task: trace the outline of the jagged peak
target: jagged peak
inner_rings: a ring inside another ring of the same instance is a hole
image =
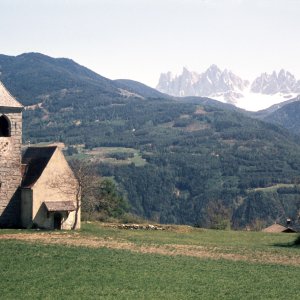
[[[271,76],[276,77],[277,77],[277,72],[274,70],[271,75]]]
[[[222,71],[217,65],[213,64],[203,73],[207,74],[210,73],[217,74],[217,73],[221,74],[222,72]]]
[[[243,79],[228,69],[221,70],[216,64],[212,64],[202,73],[198,73],[191,71],[186,67],[184,67],[182,73],[174,78],[169,80],[161,80],[157,88],[162,92],[168,93],[174,96],[198,96],[215,97],[220,95],[224,96],[226,102],[225,93],[233,92],[233,93],[243,93],[245,97],[252,93],[260,93],[266,95],[281,95],[280,97],[290,98],[291,96],[300,93],[300,81],[297,81],[294,75],[282,68],[278,71],[266,72],[262,73],[252,82]]]
[[[287,76],[296,78],[295,77],[290,71],[289,73],[289,71],[282,68],[283,69],[281,69],[277,72],[278,71],[274,70],[273,71],[269,73],[265,72],[261,73],[257,78],[263,77],[266,78],[264,77],[270,78],[268,77],[278,78],[279,76],[283,77],[281,76],[287,77]]]
[[[184,66],[182,72],[183,73],[190,73],[190,72],[186,66]]]
[[[221,71],[219,67],[215,64],[211,64],[213,65],[210,65],[208,69],[214,70],[218,70]]]

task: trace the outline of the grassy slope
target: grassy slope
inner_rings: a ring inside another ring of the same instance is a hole
[[[19,242],[9,242],[1,245],[1,281],[0,285],[3,299],[15,298],[30,299],[28,298],[52,299],[57,298],[94,299],[102,297],[106,299],[214,299],[278,299],[289,298],[294,299],[298,291],[298,282],[299,268],[273,265],[259,265],[237,262],[202,260],[188,257],[172,257],[155,255],[135,254],[125,251],[103,249],[69,248],[58,246],[26,245]],[[19,254],[12,256],[11,253]]]
[[[238,261],[201,259],[193,257],[135,253],[124,250],[115,250],[103,248],[69,247],[61,245],[47,245],[8,240],[0,240],[0,253],[1,277],[0,286],[2,299],[30,298],[51,299],[58,298],[69,299],[199,299],[296,299],[299,294],[299,266],[286,266],[278,264],[253,263]],[[204,230],[192,230],[186,227],[172,231],[127,231],[101,227],[90,224],[85,226],[80,235],[86,237],[100,237],[108,239],[127,241],[145,245],[156,244],[212,245],[225,249],[233,248],[238,252],[246,248],[251,250],[259,249],[267,254],[274,251],[278,254],[289,255],[292,261],[294,256],[300,256],[299,248],[290,248],[274,246],[280,243],[286,244],[295,239],[295,235],[231,232]]]
[[[133,148],[119,147],[98,147],[100,148],[95,148],[91,151],[81,150],[82,153],[86,154],[95,162],[102,162],[111,164],[116,165],[121,165],[134,163],[135,166],[143,166],[146,164],[146,160],[142,158],[141,153],[139,150]],[[107,155],[111,154],[115,154],[116,153],[122,153],[133,154],[133,157],[131,157],[124,159],[120,159],[118,160],[114,158],[107,157]],[[77,154],[79,155],[75,155],[72,157],[76,158],[83,154]]]

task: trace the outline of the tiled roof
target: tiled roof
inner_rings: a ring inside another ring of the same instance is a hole
[[[43,172],[57,147],[55,146],[48,146],[46,147],[29,147],[25,152],[22,158],[23,177],[21,186],[25,188],[31,188],[39,178]]]
[[[21,108],[23,107],[8,91],[2,83],[0,80],[0,107],[6,107]]]
[[[44,203],[46,207],[49,212],[64,211],[74,211],[76,208],[73,202],[71,201],[44,201]]]

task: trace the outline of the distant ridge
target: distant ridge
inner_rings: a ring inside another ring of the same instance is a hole
[[[265,109],[255,112],[249,114],[260,119],[264,119],[271,114],[276,111],[288,104],[298,101],[300,101],[300,95],[296,97],[289,100],[278,103],[275,104]]]
[[[12,56],[0,55],[0,79],[16,98],[24,105],[31,105],[36,104],[46,99],[50,99],[60,93],[65,92],[80,92],[84,88],[88,86],[94,90],[101,89],[102,92],[112,92],[119,93],[111,80],[100,75],[74,62],[73,60],[65,58],[54,58],[38,53],[26,53],[16,56]]]
[[[296,135],[300,135],[300,96],[274,105],[266,109],[256,112],[246,112],[246,114],[252,117],[260,119],[265,121],[271,123],[284,127]]]
[[[68,58],[53,58],[40,53],[25,53],[17,56],[0,55],[0,79],[11,92],[25,105],[33,105],[42,102],[46,99],[56,98],[62,98],[63,93],[67,98],[69,94],[76,94],[78,98],[86,93],[86,97],[91,97],[90,93],[96,94],[115,95],[116,98],[122,97],[122,89],[127,91],[126,97],[136,97],[172,99],[169,95],[164,94],[141,83],[131,80],[111,80],[98,74]]]
[[[170,99],[174,98],[170,96],[170,95],[159,92],[159,91],[144,84],[133,80],[125,79],[119,79],[114,81],[118,87],[125,89],[130,92],[135,93],[141,96],[148,98],[160,98]]]
[[[274,124],[280,125],[286,128],[290,131],[298,135],[300,135],[300,97],[298,97],[297,100],[286,104],[263,118],[263,120]]]

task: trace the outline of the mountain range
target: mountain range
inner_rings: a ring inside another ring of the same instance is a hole
[[[261,112],[253,113],[240,109],[233,105],[202,97],[172,97],[138,82],[125,79],[111,80],[92,71],[67,58],[54,58],[38,53],[28,53],[17,56],[0,55],[0,79],[9,90],[25,107],[23,115],[23,138],[25,143],[48,142],[59,141],[86,151],[100,147],[113,147],[125,152],[124,147],[133,149],[143,158],[145,165],[126,164],[108,165],[98,162],[94,162],[101,175],[114,177],[123,195],[129,199],[132,213],[164,223],[196,224],[200,226],[210,226],[209,210],[217,214],[218,207],[227,212],[226,221],[238,229],[259,222],[271,223],[275,221],[284,220],[286,216],[295,217],[300,206],[299,198],[300,150],[299,137],[292,133],[299,133],[299,112],[300,102],[298,98]],[[247,83],[227,74],[242,89]],[[264,121],[268,119],[281,125],[275,125]]]
[[[252,82],[243,79],[232,72],[226,69],[222,71],[216,65],[212,65],[204,72],[199,74],[184,68],[180,75],[175,76],[170,72],[162,73],[156,88],[160,91],[167,94],[179,97],[192,96],[209,97],[224,102],[233,104],[239,107],[251,110],[257,110],[266,108],[272,105],[296,97],[300,92],[300,81],[295,78],[291,73],[282,69],[278,73],[274,71],[272,74],[263,73]]]

